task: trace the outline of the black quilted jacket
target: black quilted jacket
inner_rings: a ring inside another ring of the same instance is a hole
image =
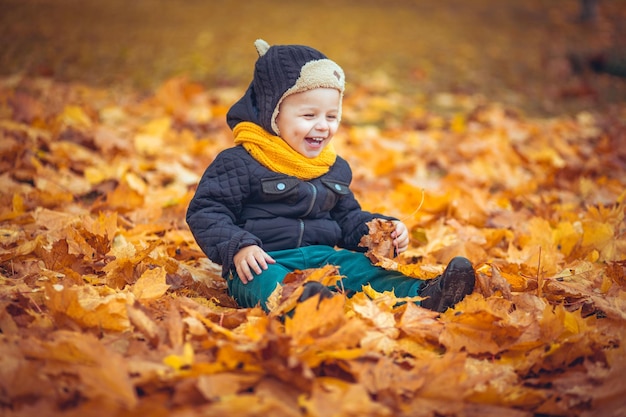
[[[393,218],[363,211],[349,188],[352,177],[352,172],[347,162],[339,156],[327,174],[309,181],[303,181],[293,177],[271,171],[260,164],[240,145],[221,152],[205,172],[187,211],[186,220],[197,242],[208,258],[222,266],[224,277],[233,266],[233,257],[241,247],[257,244],[267,252],[311,245],[337,246],[353,250],[364,251],[358,245],[362,236],[369,231],[365,223],[376,217],[388,219]]]

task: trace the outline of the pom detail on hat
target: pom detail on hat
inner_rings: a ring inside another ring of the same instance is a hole
[[[269,50],[270,46],[265,40],[261,39],[257,39],[254,44],[256,49],[259,56],[261,56],[265,55],[268,50]]]

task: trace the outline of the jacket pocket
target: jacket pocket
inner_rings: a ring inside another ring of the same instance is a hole
[[[298,179],[290,177],[282,177],[278,178],[271,178],[261,179],[262,198],[264,202],[273,202],[280,201],[289,204],[295,204],[298,200],[298,186],[300,182]]]
[[[321,208],[323,212],[324,211],[329,211],[333,209],[341,197],[350,194],[351,192],[347,183],[337,181],[328,179],[322,179],[321,182],[330,192],[328,192]]]

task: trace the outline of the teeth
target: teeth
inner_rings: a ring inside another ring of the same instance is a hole
[[[315,141],[320,142],[324,140],[324,138],[310,138],[310,139]]]

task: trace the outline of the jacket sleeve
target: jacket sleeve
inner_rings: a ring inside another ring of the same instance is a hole
[[[381,214],[368,212],[363,210],[350,189],[350,192],[340,198],[339,202],[331,211],[331,216],[339,225],[342,231],[342,238],[338,245],[343,248],[356,251],[365,252],[368,248],[360,247],[358,245],[362,237],[370,232],[367,223],[375,218],[380,218],[390,220],[397,220],[393,217],[387,216]],[[343,165],[342,170],[342,179],[350,184],[352,180],[352,173],[348,163],[342,160]]]
[[[243,247],[253,245],[262,245],[259,238],[239,227],[236,222],[241,213],[243,202],[250,193],[249,176],[248,169],[243,159],[235,153],[225,151],[218,155],[202,176],[195,194],[191,201],[186,214],[186,221],[196,241],[205,254],[214,262],[221,265],[224,275],[232,268],[234,255]]]

